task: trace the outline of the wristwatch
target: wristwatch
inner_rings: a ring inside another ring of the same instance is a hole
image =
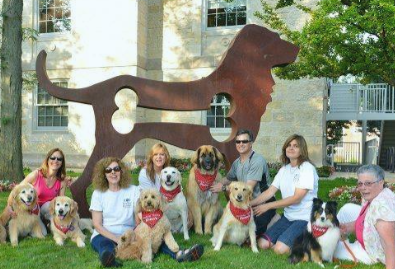
[[[222,186],[222,191],[225,192],[226,190],[226,185],[224,183]]]

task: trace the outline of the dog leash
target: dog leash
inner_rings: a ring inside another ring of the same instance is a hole
[[[343,239],[340,241],[342,241],[347,251],[349,252],[353,259],[354,263],[352,264],[341,264],[339,261],[339,266],[337,267],[344,268],[352,268],[356,266],[357,266],[357,259],[351,249],[346,242],[347,241]]]

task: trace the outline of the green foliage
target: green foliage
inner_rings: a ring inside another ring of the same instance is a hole
[[[316,169],[319,177],[322,178],[326,178],[333,174],[334,172],[334,167],[328,166],[321,166],[323,167],[319,167]]]
[[[320,0],[316,9],[312,10],[300,4],[301,1],[289,0],[278,0],[277,8],[292,5],[310,14],[311,19],[306,23],[301,31],[291,31],[278,14],[275,8],[266,3],[266,0],[261,0],[263,11],[254,13],[257,17],[263,20],[265,24],[278,31],[287,39],[301,48],[297,62],[293,64],[275,70],[276,75],[285,79],[298,79],[304,77],[312,78],[317,77],[337,78],[341,76],[350,74],[362,78],[363,83],[382,81],[395,86],[395,5],[393,0],[366,0],[362,1],[352,0]]]

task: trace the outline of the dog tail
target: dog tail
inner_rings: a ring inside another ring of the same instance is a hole
[[[91,233],[93,233],[93,224],[92,219],[88,218],[81,218],[80,220],[79,218],[79,223],[78,223],[81,230],[87,230]]]

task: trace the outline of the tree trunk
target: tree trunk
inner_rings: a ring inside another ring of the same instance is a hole
[[[0,53],[1,57],[1,92],[0,123],[0,180],[22,181],[23,177],[21,134],[21,102],[22,80],[21,55],[22,53],[22,20],[23,0],[3,0],[2,11],[3,20],[2,35],[2,45]]]

